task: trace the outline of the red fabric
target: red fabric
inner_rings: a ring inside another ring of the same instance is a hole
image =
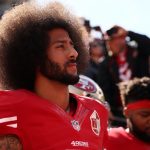
[[[123,50],[125,51],[120,52],[116,58],[117,62],[119,66],[124,65],[126,63],[127,51],[128,50]]]
[[[130,79],[131,79],[132,75],[131,68],[129,67],[129,63],[127,61],[127,50],[123,50],[125,51],[120,52],[116,58],[116,59],[118,65],[119,77],[120,81],[126,81]]]
[[[108,150],[150,150],[150,144],[146,143],[145,143],[142,141],[138,139],[121,127],[119,128],[112,128],[109,132],[108,142],[106,148]]]
[[[21,140],[24,146],[24,150],[48,150],[53,149],[53,150],[76,149],[81,149],[102,150],[104,143],[104,139],[107,135],[107,130],[106,132],[108,115],[107,111],[103,105],[99,103],[92,99],[88,98],[87,99],[76,95],[71,95],[71,97],[74,97],[77,102],[77,109],[74,115],[72,117],[59,107],[51,103],[44,99],[42,99],[34,94],[25,90],[19,90],[15,91],[0,92],[0,135],[9,134],[16,134]],[[91,116],[95,111],[98,115],[100,120],[100,132],[98,136],[93,132],[97,129],[97,125],[93,130],[91,123]],[[80,130],[74,129],[73,124],[77,120],[80,126]],[[13,118],[13,116],[17,116],[14,120],[3,122],[3,118]],[[13,124],[17,124],[17,127],[7,127]]]
[[[128,111],[133,110],[141,109],[146,108],[144,109],[149,108],[150,108],[150,100],[141,100],[128,104],[127,105],[125,108],[125,112],[127,115]]]

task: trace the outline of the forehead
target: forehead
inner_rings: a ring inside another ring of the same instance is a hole
[[[109,40],[111,41],[115,41],[124,40],[127,38],[124,36],[115,36],[117,37],[113,37]]]
[[[54,28],[56,29],[51,29],[53,30],[49,31],[48,35],[49,34],[51,41],[52,42],[56,41],[60,39],[60,40],[65,39],[63,40],[67,39],[70,39],[69,33],[64,29],[60,28]]]
[[[133,111],[136,113],[146,113],[150,114],[150,109],[148,108],[141,108]]]

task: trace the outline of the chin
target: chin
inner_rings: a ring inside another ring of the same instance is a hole
[[[67,74],[70,76],[75,77],[79,76],[76,70],[76,72],[69,72],[69,70]]]
[[[77,70],[68,70],[68,72],[67,70],[68,74],[75,76],[78,75]]]

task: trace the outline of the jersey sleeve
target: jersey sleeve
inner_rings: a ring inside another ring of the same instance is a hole
[[[0,106],[1,107],[0,110],[0,136],[10,135],[14,135],[17,136],[21,143],[23,147],[23,149],[27,150],[26,149],[30,150],[29,142],[28,142],[26,137],[22,130],[20,129],[19,124],[18,114],[15,112],[13,106],[8,106],[2,107]]]

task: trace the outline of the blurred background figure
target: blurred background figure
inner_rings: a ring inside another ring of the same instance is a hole
[[[150,78],[146,77],[142,77],[144,78],[133,78],[135,79],[129,81],[125,81],[119,84],[120,94],[121,94],[122,106],[123,104],[125,118],[127,119],[127,127],[126,129],[121,127],[115,128],[111,128],[109,132],[107,150],[134,150],[132,149],[141,150],[149,150],[150,148]]]
[[[106,46],[108,53],[107,57],[105,57],[104,61],[100,64],[99,71],[99,79],[98,83],[99,85],[102,89],[105,97],[108,101],[111,107],[112,113],[113,111],[114,116],[119,117],[121,122],[115,122],[117,121],[112,122],[113,127],[114,126],[121,126],[119,125],[125,126],[124,121],[120,118],[123,118],[122,109],[119,92],[117,85],[118,83],[123,81],[127,81],[135,77],[137,77],[150,76],[150,40],[147,36],[132,32],[133,31],[128,31],[123,28],[119,26],[113,26],[113,27],[106,31],[105,35],[104,37],[106,42]]]
[[[111,52],[114,57],[117,57],[115,58],[114,58],[118,66],[119,72],[119,80],[124,81],[128,80],[134,77],[134,76],[141,77],[146,76],[150,76],[150,64],[149,60],[150,52],[150,39],[144,35],[142,35],[129,31],[127,31],[121,27],[117,26],[115,26],[106,31],[107,37],[108,35],[107,45],[108,51]],[[127,39],[128,37],[128,41]]]
[[[83,21],[83,24],[86,29],[86,30],[90,35],[91,29],[91,27],[90,20],[83,18],[82,17]]]
[[[127,31],[123,28],[119,26],[115,26],[110,29],[106,31],[106,35],[108,38],[107,42],[106,43],[108,51],[109,54],[109,51],[111,56],[112,54],[112,60],[114,60],[114,64],[116,61],[116,66],[118,69],[118,73],[119,75],[117,80],[124,81],[128,80],[136,76],[137,77],[150,76],[150,61],[149,63],[150,55],[150,38],[144,35],[142,35],[129,31]]]
[[[89,49],[90,59],[89,64],[85,72],[85,75],[89,77],[95,81],[97,84],[99,79],[99,77],[98,73],[99,69],[99,64],[103,61],[105,57],[104,55],[104,51],[102,43],[100,39],[94,39],[91,43],[90,41]]]
[[[87,19],[83,17],[80,17],[79,19],[81,23],[84,27],[87,32],[89,39],[87,40],[91,41],[92,37],[91,36],[91,27],[90,20]]]
[[[104,60],[104,52],[102,44],[100,40],[98,39],[94,39],[93,42],[90,43],[90,49],[89,49],[91,60],[97,64],[98,64]]]
[[[28,1],[30,0],[0,0],[0,19],[1,17],[5,11],[11,8],[15,5],[17,5],[23,2]]]
[[[100,26],[92,26],[90,20],[87,19],[83,17],[81,17],[79,18],[81,23],[85,28],[89,36],[89,41],[92,42],[96,39],[96,40],[100,40],[101,42],[102,43],[103,43],[103,39],[102,41],[104,35]]]

